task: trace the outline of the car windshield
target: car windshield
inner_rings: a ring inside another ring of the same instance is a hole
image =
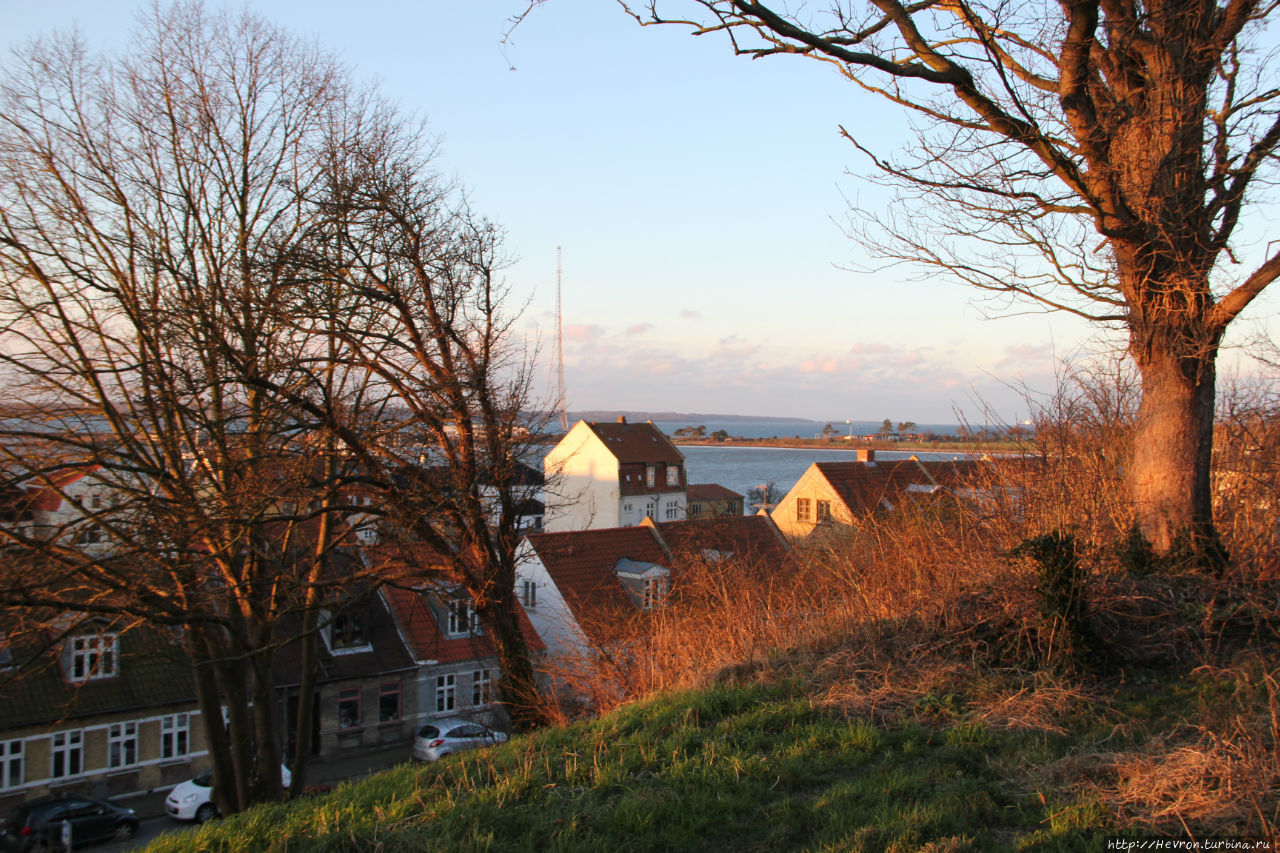
[[[191,780],[192,783],[201,787],[211,787],[212,781],[212,770],[208,769]]]

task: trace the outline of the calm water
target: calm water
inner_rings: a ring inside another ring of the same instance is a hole
[[[723,429],[731,436],[749,438],[793,437],[808,438],[820,437],[826,422],[808,420],[778,419],[755,421],[700,421],[694,422],[654,421],[654,425],[668,435],[672,435],[676,429],[691,426],[706,426],[708,434]],[[854,435],[873,434],[879,430],[882,422],[857,421],[847,424],[841,419],[828,422],[842,435],[849,435],[851,427]],[[943,435],[955,434],[958,429],[957,424],[917,424],[915,432],[931,432]]]

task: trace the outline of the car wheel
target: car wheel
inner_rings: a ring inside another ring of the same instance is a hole
[[[198,823],[204,823],[216,818],[218,814],[216,806],[212,803],[203,803],[197,810],[193,819]]]
[[[138,827],[135,823],[129,822],[124,822],[117,825],[114,830],[112,837],[114,841],[126,841],[131,839],[136,835]]]

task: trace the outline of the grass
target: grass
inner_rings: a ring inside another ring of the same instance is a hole
[[[1271,835],[1278,806],[1276,646],[1255,641],[1274,630],[1229,630],[1233,621],[1255,619],[1244,598],[1205,592],[1214,600],[1235,602],[1214,621],[1185,589],[1159,595],[1162,581],[1144,580],[1141,589],[1122,584],[1098,621],[1148,631],[1142,646],[1168,649],[1120,659],[1121,667],[1101,678],[1006,664],[974,650],[991,647],[988,638],[912,617],[777,655],[755,666],[722,672],[700,689],[666,692],[625,705],[598,719],[540,731],[489,751],[458,755],[434,765],[401,767],[317,797],[255,809],[192,833],[156,840],[151,851],[454,851],[812,850],[827,851],[1102,850],[1113,836],[1236,834]],[[989,624],[989,614],[974,606],[974,624]],[[1151,609],[1168,600],[1163,622]]]

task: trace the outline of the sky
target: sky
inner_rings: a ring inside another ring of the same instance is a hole
[[[541,353],[540,375],[550,381],[554,346],[557,246],[562,247],[564,373],[570,410],[613,409],[933,423],[1026,417],[1025,392],[1050,392],[1057,362],[1107,346],[1085,322],[1063,314],[1018,314],[996,318],[975,291],[937,278],[921,282],[903,269],[869,270],[866,252],[841,228],[851,204],[875,213],[887,199],[857,178],[863,163],[839,133],[841,123],[877,151],[892,151],[910,137],[902,112],[857,90],[825,65],[786,56],[757,62],[731,56],[724,43],[672,27],[640,27],[609,0],[548,0],[504,40],[509,18],[524,8],[520,0],[361,0],[248,0],[249,9],[336,52],[358,80],[372,80],[406,112],[424,116],[440,141],[439,169],[468,188],[473,207],[506,229],[512,308],[524,308],[517,332]],[[0,15],[10,46],[54,29],[77,26],[91,45],[113,50],[125,46],[136,4],[119,0],[0,0]],[[1280,302],[1269,294],[1251,309],[1232,340],[1244,341],[1272,323]]]

